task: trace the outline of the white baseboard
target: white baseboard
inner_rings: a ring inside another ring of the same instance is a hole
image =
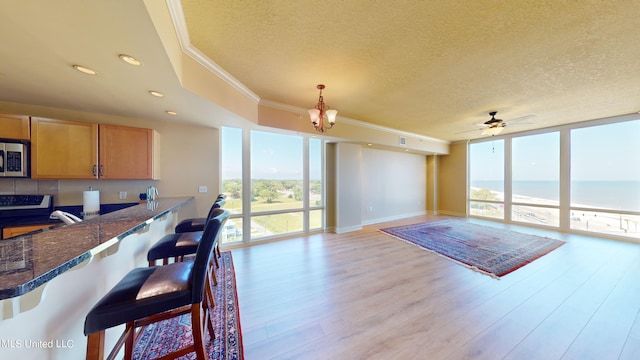
[[[362,230],[362,225],[356,225],[358,226],[345,227],[339,228],[341,227],[334,228],[334,232],[337,234],[341,234],[343,233],[355,231]]]
[[[427,214],[426,210],[422,210],[424,211],[413,212],[415,213],[409,213],[391,216],[383,218],[374,219],[366,220],[368,221],[363,221],[363,225],[370,225],[378,223],[392,221],[411,217],[424,215]]]
[[[428,211],[424,210],[416,212],[401,214],[387,217],[367,220],[363,221],[361,225],[352,226],[348,227],[328,227],[326,232],[331,232],[339,234],[355,231],[362,230],[363,226],[403,219],[417,216],[426,215],[443,215],[467,218],[466,214],[462,213],[453,212],[447,211]]]

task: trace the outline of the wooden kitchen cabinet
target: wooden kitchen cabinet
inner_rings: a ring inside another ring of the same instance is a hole
[[[158,169],[155,165],[158,157],[153,154],[158,151],[157,146],[157,135],[154,130],[121,126],[39,118],[32,118],[32,177],[47,179],[156,179]]]
[[[99,152],[100,178],[105,179],[154,179],[158,177],[153,173],[157,168],[154,163],[154,151],[157,146],[154,142],[158,138],[152,129],[100,124],[99,129]]]
[[[97,171],[98,149],[98,124],[32,117],[32,131],[31,178],[50,179],[89,179],[96,178],[92,171]]]
[[[10,115],[0,114],[0,138],[9,139],[30,140],[30,120],[29,116],[15,115]]]

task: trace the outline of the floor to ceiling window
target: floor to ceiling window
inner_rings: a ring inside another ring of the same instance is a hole
[[[229,127],[221,127],[221,176],[222,192],[227,196],[224,208],[230,212],[230,217],[225,224],[225,228],[221,236],[221,243],[229,243],[242,242],[243,238],[243,164],[243,136],[242,129]]]
[[[500,139],[474,143],[470,145],[469,180],[470,187],[469,192],[469,211],[471,215],[500,219],[504,219],[504,202],[505,198],[504,163],[505,156],[504,149],[504,140]]]
[[[223,127],[221,145],[222,181],[223,191],[227,196],[227,208],[232,212],[231,219],[234,223],[235,242],[267,239],[295,233],[324,228],[323,155],[323,140],[306,138],[301,136],[235,128]]]
[[[299,136],[285,135],[260,131],[251,131],[251,239],[265,238],[303,231],[303,145],[303,138]]]
[[[605,119],[588,123],[572,124],[541,131],[535,131],[471,141],[469,148],[469,216],[491,218],[579,232],[588,232],[623,237],[640,238],[640,119],[624,116],[617,119]]]
[[[571,160],[570,223],[571,229],[640,238],[640,120],[575,129],[571,130]]]
[[[560,156],[560,140],[559,131],[534,135],[514,137],[511,142],[511,158],[512,184],[511,189],[512,197],[511,220],[527,223],[559,227]]]
[[[322,229],[324,226],[324,207],[323,184],[323,165],[322,140],[315,138],[309,138],[309,188],[308,192],[309,222],[309,229],[312,230]]]

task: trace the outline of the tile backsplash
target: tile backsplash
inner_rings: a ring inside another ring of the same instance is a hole
[[[25,194],[54,195],[54,204],[59,192],[59,180],[40,180],[25,178],[0,178],[0,194]]]

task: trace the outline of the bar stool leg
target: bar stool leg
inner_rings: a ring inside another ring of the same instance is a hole
[[[104,360],[104,349],[105,331],[103,330],[98,332],[94,333],[88,335],[87,344],[87,352],[86,359],[99,360]]]
[[[192,330],[194,341],[194,347],[198,359],[206,360],[206,354],[204,342],[204,334],[202,320],[202,315],[200,310],[201,304],[194,304],[191,309],[192,326]]]
[[[208,279],[206,286],[205,293],[205,297],[203,303],[203,311],[205,315],[204,317],[206,322],[208,322],[208,327],[211,339],[215,339],[215,336],[213,322],[216,320],[212,317],[215,306],[215,301],[214,296]]]
[[[134,342],[135,329],[134,322],[128,322],[127,324],[126,322],[126,326],[125,333],[126,331],[125,346],[125,360],[133,360]]]
[[[219,266],[218,260],[218,256],[216,256],[216,252],[214,248],[212,259],[213,258],[215,265],[216,268],[220,267]]]

